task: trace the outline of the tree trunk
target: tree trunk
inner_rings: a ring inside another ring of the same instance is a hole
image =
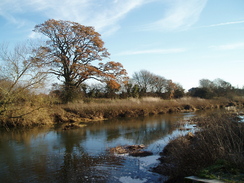
[[[75,85],[72,81],[70,81],[67,79],[66,79],[64,88],[63,95],[62,99],[63,103],[73,102],[74,100],[78,98],[78,93],[77,89]]]

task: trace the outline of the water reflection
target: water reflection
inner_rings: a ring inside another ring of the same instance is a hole
[[[152,159],[156,162],[159,153],[166,143],[162,145],[162,140],[174,132],[176,127],[175,123],[186,117],[186,114],[175,114],[173,115],[168,115],[140,118],[130,120],[126,119],[120,120],[119,119],[93,123],[86,127],[79,129],[64,131],[60,129],[40,128],[29,130],[14,130],[9,132],[1,131],[0,136],[0,182],[125,182],[136,179],[142,182],[157,182],[161,175],[154,174],[148,171],[150,163],[147,163]],[[152,151],[155,155],[145,158],[135,158],[123,156],[115,156],[109,153],[108,148],[120,145],[130,145],[133,144],[145,144],[148,150]]]

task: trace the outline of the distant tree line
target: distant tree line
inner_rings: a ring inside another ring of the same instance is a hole
[[[189,96],[202,98],[206,99],[210,99],[218,97],[222,97],[231,98],[234,96],[243,96],[244,94],[244,89],[239,89],[232,86],[229,82],[225,81],[222,79],[219,78],[212,81],[208,79],[201,79],[199,82],[199,87],[191,88],[188,93],[189,95]]]
[[[138,71],[140,72],[135,72],[131,78],[117,90],[111,90],[107,85],[103,83],[89,84],[84,83],[77,92],[80,98],[130,98],[153,97],[159,97],[165,99],[172,99],[181,98],[187,96],[201,98],[206,99],[210,99],[222,97],[226,98],[231,99],[235,96],[244,96],[244,88],[237,88],[233,87],[230,83],[218,78],[212,81],[205,79],[201,79],[199,82],[199,86],[191,88],[187,93],[179,83],[173,83],[172,80],[167,79],[161,76],[157,75],[145,70]],[[62,97],[62,85],[57,84],[53,84],[52,90],[49,95],[55,96]]]
[[[166,99],[179,98],[185,96],[184,89],[180,84],[174,83],[170,80],[158,75],[156,75],[150,72],[145,70],[138,71],[133,74],[132,78],[128,79],[126,83],[121,84],[119,88],[115,89],[114,87],[111,87],[105,83],[87,84],[83,83],[77,91],[78,95],[82,98],[126,98],[133,97],[131,98],[152,97],[160,97]],[[62,93],[63,87],[62,85],[54,84],[50,95],[54,95],[62,97]]]

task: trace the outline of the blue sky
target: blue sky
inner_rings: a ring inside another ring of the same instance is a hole
[[[143,69],[162,76],[175,82],[179,83],[186,89],[199,86],[199,80],[204,78],[212,80],[218,78],[224,79],[229,82],[234,86],[239,88],[244,87],[244,0],[20,0],[0,0],[0,22],[1,28],[0,41],[14,44],[29,39],[35,39],[41,36],[32,32],[35,25],[42,23],[48,19],[67,20],[74,21],[87,26],[94,26],[96,31],[100,33],[107,49],[111,53],[110,60],[122,63],[130,76],[134,73]]]

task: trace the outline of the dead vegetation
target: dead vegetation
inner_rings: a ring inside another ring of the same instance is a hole
[[[128,118],[142,116],[146,116],[169,113],[184,112],[191,112],[199,110],[218,108],[225,106],[226,104],[217,100],[210,100],[194,98],[184,98],[172,100],[166,100],[158,98],[149,97],[140,99],[131,98],[127,99],[93,99],[88,102],[80,101],[80,102],[64,104],[53,104],[50,99],[45,99],[45,95],[30,103],[25,103],[14,106],[9,106],[8,112],[4,115],[0,115],[0,126],[7,128],[16,127],[28,127],[40,125],[69,123],[74,123],[78,124],[81,122],[85,122],[98,121],[120,117],[124,118]],[[26,114],[21,116],[20,114]]]
[[[224,161],[233,169],[243,170],[244,158],[244,123],[237,121],[239,120],[237,116],[232,114],[215,113],[207,117],[199,118],[195,119],[195,120],[200,128],[193,136],[192,134],[180,137],[173,140],[166,146],[161,154],[160,162],[161,161],[159,166],[155,168],[156,172],[169,176],[173,182],[179,180],[184,177],[197,174],[203,169],[214,164],[220,160]]]

